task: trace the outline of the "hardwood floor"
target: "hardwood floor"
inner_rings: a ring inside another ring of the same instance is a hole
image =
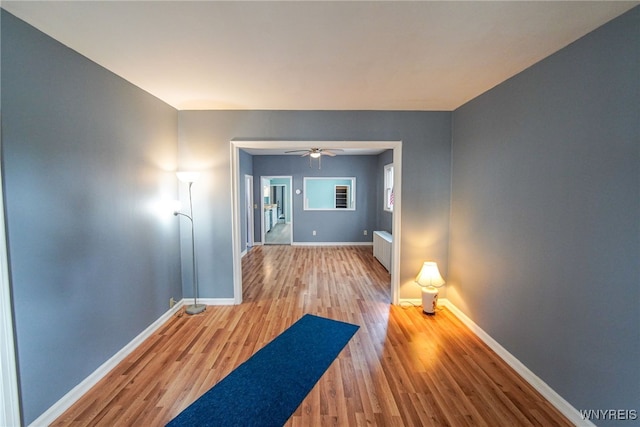
[[[291,245],[291,233],[292,225],[282,222],[278,222],[265,235],[265,244],[282,244]]]
[[[151,337],[53,424],[57,426],[163,426],[197,398],[307,312],[360,325],[360,329],[287,422],[286,426],[432,426],[568,426],[572,425],[446,309],[442,309],[434,316],[423,315],[419,307],[390,306],[388,272],[373,258],[371,247],[334,247],[257,246],[243,258],[244,303],[239,306],[210,306],[201,315],[173,317]]]

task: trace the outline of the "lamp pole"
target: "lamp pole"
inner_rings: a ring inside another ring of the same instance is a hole
[[[174,212],[176,216],[180,215],[189,219],[191,223],[191,234],[192,256],[193,292],[194,298],[194,304],[188,306],[185,310],[187,314],[197,314],[205,311],[206,305],[197,303],[198,291],[195,244],[195,237],[193,216],[192,195],[192,189],[193,181],[189,181],[189,207],[190,205],[189,215],[178,211]]]

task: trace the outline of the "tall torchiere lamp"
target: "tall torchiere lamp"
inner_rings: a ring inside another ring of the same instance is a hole
[[[195,237],[193,216],[192,195],[192,184],[196,181],[200,174],[197,172],[177,172],[176,174],[179,180],[188,184],[189,198],[189,214],[178,211],[174,211],[175,216],[181,215],[190,220],[191,226],[192,261],[192,270],[193,286],[194,304],[187,306],[186,313],[191,315],[200,313],[206,310],[206,305],[202,304],[198,304],[197,300],[198,294],[197,269],[196,264]]]
[[[435,262],[424,262],[424,263],[415,281],[419,285],[422,287],[422,300],[423,312],[427,314],[435,314],[438,297],[438,288],[442,286],[445,282],[441,275]]]

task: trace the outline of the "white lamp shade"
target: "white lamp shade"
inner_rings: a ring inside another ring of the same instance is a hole
[[[200,172],[187,171],[178,171],[180,172],[176,172],[176,175],[179,180],[186,183],[192,183],[196,181],[199,177],[200,176]]]
[[[445,282],[441,275],[435,262],[424,262],[424,263],[419,273],[416,278],[415,282],[423,287],[441,287]]]
[[[314,158],[318,158],[322,155],[321,154],[320,152],[311,152],[310,155],[310,157]]]

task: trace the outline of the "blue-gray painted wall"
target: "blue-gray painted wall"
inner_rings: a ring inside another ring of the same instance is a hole
[[[315,212],[315,222],[310,222],[309,213],[301,209],[301,204],[296,214],[294,242],[371,242],[372,230],[392,231],[392,214],[383,210],[382,203],[384,166],[393,162],[393,150],[387,150],[380,155],[372,156],[375,160],[375,165],[369,156],[351,156],[343,160],[339,157],[333,158],[325,158],[322,169],[318,169],[318,162],[314,160],[310,168],[308,158],[285,156],[253,156],[240,149],[240,177],[242,181],[245,174],[255,175],[254,192],[254,204],[258,206],[254,213],[255,242],[259,242],[261,234],[260,208],[260,177],[296,173],[299,185],[294,186],[293,200],[304,196],[295,196],[295,188],[303,190],[302,182],[305,176],[352,176],[352,170],[349,159],[360,163],[366,161],[370,170],[357,179],[357,195],[363,189],[365,194],[371,195],[364,200],[367,211],[361,210],[347,218],[349,226],[357,228],[340,232],[335,229],[319,230],[315,237],[310,233],[319,225],[324,228],[326,223],[334,220],[337,212]],[[246,250],[246,226],[243,221],[241,225],[242,243],[242,250]],[[246,209],[243,203],[241,207],[241,218],[246,218]],[[254,158],[258,160],[258,167],[254,170]],[[241,194],[244,194],[244,182],[241,182]],[[375,217],[372,225],[369,219],[371,215]],[[367,237],[362,233],[367,229]]]
[[[401,259],[399,275],[401,298],[420,298],[420,290],[413,281],[423,262],[428,259],[437,261],[445,278],[447,264],[450,192],[451,112],[313,111],[179,111],[179,158],[182,167],[204,171],[204,181],[196,203],[201,225],[197,242],[200,263],[199,276],[201,296],[211,298],[232,298],[233,292],[231,219],[230,140],[267,140],[402,141],[403,182]],[[260,182],[254,172],[254,188]],[[322,163],[329,165],[332,158]],[[281,171],[277,175],[288,173]]]
[[[283,175],[293,176],[293,243],[328,242],[372,242],[372,231],[375,227],[375,207],[377,203],[376,184],[376,176],[377,156],[340,156],[323,158],[321,170],[315,160],[310,168],[308,157],[302,158],[298,156],[281,155],[253,156],[254,173],[255,177]],[[356,177],[356,211],[315,211],[303,209],[304,187],[303,189],[303,177]],[[260,240],[260,217],[256,214],[256,240]],[[254,193],[258,201],[261,194],[261,188],[254,188]],[[300,189],[302,194],[295,194],[295,189]],[[316,236],[312,236],[312,230],[316,230]],[[362,232],[368,230],[367,236]]]
[[[451,246],[447,296],[481,327],[577,409],[640,409],[640,8],[636,8],[453,112],[453,150]],[[631,425],[637,422],[600,421],[598,425]]]
[[[60,44],[2,10],[2,81],[2,163],[10,269],[19,372],[19,385],[24,424],[30,423],[167,311],[170,297],[181,298],[177,219],[170,213],[157,211],[158,202],[177,198],[177,183],[174,172],[177,155],[177,113],[174,109]]]

